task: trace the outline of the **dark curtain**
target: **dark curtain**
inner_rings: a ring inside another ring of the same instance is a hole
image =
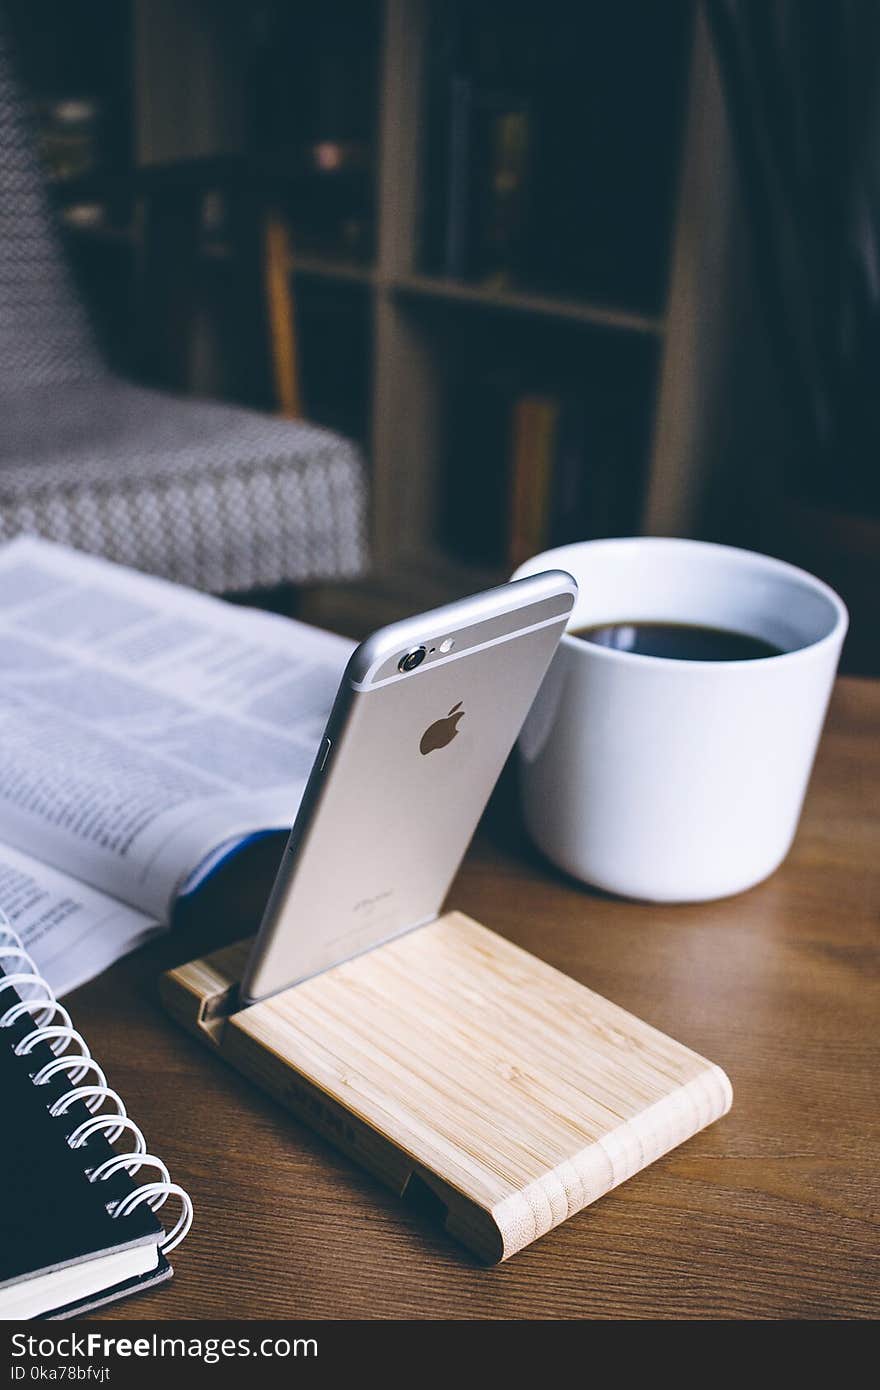
[[[721,73],[751,228],[757,283],[783,392],[791,445],[787,479],[794,494],[847,510],[880,514],[880,51],[880,2],[876,0],[704,0]]]

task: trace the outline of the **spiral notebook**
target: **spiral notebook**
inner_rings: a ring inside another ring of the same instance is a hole
[[[164,1162],[148,1153],[144,1138],[79,1034],[7,921],[0,915],[0,1087],[6,1124],[0,1165],[0,1319],[62,1318],[80,1314],[172,1277],[167,1255],[185,1236],[192,1220],[192,1205],[186,1192],[172,1181]],[[167,1232],[157,1214],[168,1198],[177,1198],[181,1214]]]

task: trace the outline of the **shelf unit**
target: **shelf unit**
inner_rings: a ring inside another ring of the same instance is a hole
[[[716,140],[722,118],[721,100],[702,19],[697,15],[690,66],[690,92],[684,131],[667,300],[663,312],[654,315],[580,298],[571,299],[516,289],[496,289],[421,273],[418,246],[428,8],[426,0],[385,0],[379,137],[377,260],[373,268],[359,271],[373,297],[373,369],[370,450],[373,475],[373,542],[380,584],[399,573],[411,608],[421,572],[430,576],[429,590],[446,571],[452,594],[502,571],[462,567],[438,549],[432,515],[443,461],[439,447],[442,403],[436,347],[417,307],[428,304],[441,305],[446,315],[497,316],[585,327],[609,335],[633,335],[655,344],[659,357],[651,452],[641,504],[641,529],[685,533],[693,527],[699,508],[702,461],[701,391],[707,393],[708,364],[699,361],[709,338],[725,252],[724,207],[717,206],[712,171],[724,143]],[[701,224],[713,240],[695,247]],[[312,274],[332,273],[329,267],[311,262]]]
[[[438,498],[444,473],[444,426],[448,412],[446,368],[456,344],[495,332],[499,340],[587,343],[598,358],[628,350],[650,360],[654,395],[649,455],[642,473],[632,529],[685,535],[697,529],[712,437],[713,403],[721,373],[717,326],[728,252],[728,155],[720,90],[702,17],[697,6],[665,303],[655,310],[515,286],[500,288],[425,272],[420,254],[420,219],[425,189],[427,84],[429,80],[430,0],[375,0],[380,33],[376,87],[379,111],[372,137],[375,159],[373,258],[369,263],[297,247],[294,235],[289,268],[297,308],[310,295],[358,295],[359,312],[368,315],[364,444],[372,474],[374,587],[384,598],[398,592],[401,611],[458,594],[504,576],[504,565],[461,563],[438,535]],[[249,153],[242,114],[247,104],[241,15],[236,11],[195,49],[197,0],[134,0],[135,141],[141,162],[209,153]],[[160,92],[202,67],[206,97],[186,121],[171,121]],[[222,244],[205,249],[221,274],[228,252]],[[299,331],[297,349],[303,363],[310,353],[308,331]]]

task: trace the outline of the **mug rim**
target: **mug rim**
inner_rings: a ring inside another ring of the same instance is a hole
[[[690,660],[631,652],[587,642],[565,630],[559,645],[588,654],[588,658],[646,665],[650,668],[721,669],[763,668],[772,663],[787,663],[812,658],[845,639],[849,624],[849,613],[842,599],[829,585],[805,569],[761,552],[714,542],[682,537],[636,536],[602,538],[574,542],[542,552],[522,563],[510,578],[515,579],[549,568],[565,569],[579,583],[566,562],[565,556],[581,549],[628,549],[632,548],[696,550],[719,553],[736,558],[738,562],[751,569],[768,571],[800,581],[827,600],[834,613],[834,624],[825,635],[805,645],[766,656],[722,661],[702,659]]]

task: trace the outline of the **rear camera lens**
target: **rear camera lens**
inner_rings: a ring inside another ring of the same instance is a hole
[[[410,672],[420,665],[424,659],[426,654],[426,648],[422,645],[406,653],[400,660],[398,664],[399,671],[404,672]]]

